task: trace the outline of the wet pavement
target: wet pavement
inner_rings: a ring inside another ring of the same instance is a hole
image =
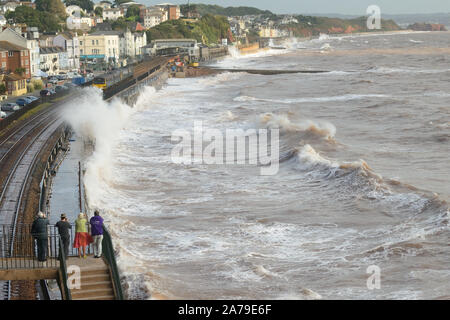
[[[69,145],[70,149],[67,154],[53,179],[51,195],[49,205],[49,215],[50,223],[53,224],[60,220],[60,214],[65,213],[69,221],[74,223],[80,211],[79,200],[79,180],[78,176],[79,166],[79,160],[83,161],[84,147],[83,141],[74,135],[69,139],[71,140]]]

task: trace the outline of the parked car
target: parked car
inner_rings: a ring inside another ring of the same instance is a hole
[[[17,99],[15,103],[20,106],[22,107],[27,105],[28,104],[32,102],[33,101],[25,97]]]
[[[9,102],[11,103],[6,103],[1,106],[1,111],[16,111],[20,110],[20,107],[15,103],[13,103]]]
[[[55,91],[58,92],[64,91],[69,89],[68,88],[68,87],[64,85],[58,85],[55,87]]]
[[[26,98],[30,99],[32,101],[38,100],[39,98],[35,96],[26,96]]]
[[[5,112],[1,111],[0,112],[0,119],[6,118],[6,116],[7,116]]]
[[[55,77],[59,80],[66,80],[67,79],[67,75],[65,74],[60,74]]]
[[[52,92],[48,89],[44,89],[40,91],[40,95],[41,97],[48,96],[52,95]]]

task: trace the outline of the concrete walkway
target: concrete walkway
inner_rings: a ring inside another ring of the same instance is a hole
[[[79,160],[83,161],[83,142],[75,136],[72,136],[70,143],[70,149],[66,155],[56,175],[53,179],[51,194],[49,204],[49,216],[50,224],[55,225],[60,219],[61,213],[65,213],[70,223],[72,223],[76,220],[79,213],[80,213],[79,198],[79,180],[78,176],[79,166]]]

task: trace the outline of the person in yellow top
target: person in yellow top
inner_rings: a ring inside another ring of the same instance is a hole
[[[86,214],[82,213],[81,212],[78,216],[77,220],[75,222],[75,237],[73,246],[74,248],[78,248],[79,258],[81,258],[82,254],[85,259],[87,258],[86,253],[86,246],[87,246],[94,241],[88,232],[87,223],[88,223]]]

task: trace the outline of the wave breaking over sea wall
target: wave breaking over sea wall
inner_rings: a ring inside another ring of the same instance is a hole
[[[450,114],[444,103],[449,88],[435,78],[437,73],[418,71],[443,69],[447,64],[447,58],[433,55],[425,59],[420,55],[379,57],[356,54],[348,56],[302,55],[303,50],[319,50],[322,45],[329,42],[334,51],[416,46],[418,40],[429,46],[448,41],[440,35],[412,34],[343,37],[339,40],[332,37],[298,44],[279,55],[238,56],[217,63],[241,67],[264,65],[275,69],[309,67],[336,70],[370,70],[374,65],[378,72],[343,72],[330,75],[285,74],[264,76],[241,73],[226,73],[198,79],[170,79],[164,88],[157,92],[150,88],[142,94],[133,109],[116,101],[104,103],[95,89],[89,89],[82,101],[75,104],[67,117],[79,136],[95,141],[96,148],[86,167],[85,185],[90,205],[102,209],[113,234],[119,265],[128,297],[135,299],[321,299],[433,299],[448,295],[450,279],[448,247],[449,223],[448,155],[442,141],[450,132],[446,124]],[[202,121],[205,127],[224,132],[228,129],[280,129],[280,170],[276,176],[260,176],[254,168],[243,165],[176,164],[171,158],[173,132],[179,129],[193,131],[195,121]],[[380,266],[383,284],[380,290],[368,290],[366,283],[368,266]],[[408,70],[412,64],[417,71],[413,80],[409,73],[392,70]]]

